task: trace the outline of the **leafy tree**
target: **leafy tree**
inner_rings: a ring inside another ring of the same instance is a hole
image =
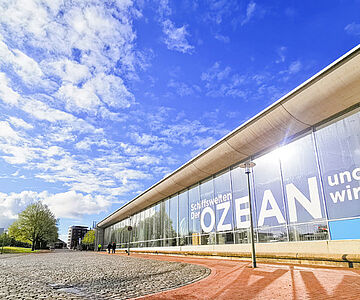
[[[6,233],[2,233],[4,234],[0,235],[0,247],[5,246],[21,247],[28,248],[32,246],[28,243],[25,243],[17,240],[12,237],[11,237]]]
[[[93,245],[94,245],[95,239],[95,231],[93,230],[91,230],[87,232],[84,237],[82,241],[82,243],[88,246]]]
[[[38,202],[28,206],[25,210],[20,213],[18,220],[13,223],[9,228],[9,236],[11,236],[18,240],[25,242],[30,242],[32,245],[32,252],[40,242],[50,242],[58,240],[58,234],[57,221],[54,215],[47,206],[41,203],[42,202]]]

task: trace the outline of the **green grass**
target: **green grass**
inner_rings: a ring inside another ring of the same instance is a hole
[[[7,246],[3,248],[3,253],[31,253],[38,252],[38,250],[32,251],[31,252],[31,248],[12,247],[9,247]],[[0,246],[0,254],[2,248]]]

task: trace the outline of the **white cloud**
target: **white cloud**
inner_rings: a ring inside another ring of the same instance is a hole
[[[179,52],[191,54],[193,51],[194,47],[187,42],[187,37],[189,34],[186,29],[186,26],[184,25],[180,27],[175,27],[175,26],[171,20],[167,19],[162,22],[163,30],[163,32],[165,35],[164,41],[167,46],[168,50],[174,50]]]
[[[0,227],[4,227],[7,228],[13,222],[17,219],[18,214],[23,210],[30,204],[33,203],[34,199],[37,199],[37,193],[28,191],[24,191],[18,194],[14,193],[8,194],[4,193],[0,193]]]
[[[26,122],[22,119],[11,116],[10,118],[9,116],[9,122],[15,126],[15,127],[19,127],[25,129],[25,130],[29,130],[34,128],[34,126]]]
[[[99,96],[103,102],[112,107],[117,108],[127,108],[131,106],[134,102],[134,97],[132,93],[128,91],[128,90],[124,84],[123,80],[119,77],[112,75],[105,75],[104,73],[100,73],[85,84],[85,87],[89,86],[93,86],[96,92]]]
[[[249,22],[250,20],[254,15],[254,14],[256,7],[256,3],[252,1],[247,5],[246,16],[244,20],[243,20],[241,24],[242,26]]]
[[[44,75],[41,69],[36,61],[21,51],[17,49],[10,50],[6,44],[0,39],[0,65],[6,66],[6,69],[11,69],[20,77],[23,82],[29,86],[38,85],[42,86],[46,80],[45,81]]]
[[[204,81],[211,81],[215,79],[220,81],[221,80],[226,79],[229,75],[231,71],[231,69],[229,66],[225,67],[222,71],[220,68],[220,62],[215,62],[212,67],[210,67],[207,71],[202,73],[201,75],[201,79]]]
[[[1,99],[4,103],[12,105],[17,105],[20,98],[21,98],[20,94],[19,94],[12,89],[9,85],[10,82],[9,81],[5,73],[0,72],[0,101]]]
[[[160,139],[156,136],[151,135],[149,134],[145,134],[145,133],[140,135],[139,133],[135,132],[131,134],[132,139],[137,143],[143,145],[149,145],[154,142],[159,140]]]
[[[85,87],[79,88],[71,84],[65,84],[58,90],[57,95],[58,98],[64,100],[66,104],[66,108],[71,111],[83,110],[87,111],[92,110],[96,110],[100,103],[99,99],[89,85],[83,86]]]
[[[168,0],[159,0],[159,3],[158,12],[160,16],[160,18],[163,18],[167,16],[171,15],[172,11],[170,7],[169,6]]]
[[[303,65],[300,60],[296,60],[296,61],[291,62],[287,69],[285,70],[280,71],[279,74],[284,74],[287,76],[283,77],[284,82],[285,80],[286,82],[289,78],[289,75],[293,75],[297,73],[302,70],[303,66]]]
[[[0,17],[2,26],[0,30],[0,61],[10,66],[29,87],[37,89],[41,88],[46,89],[50,92],[59,90],[51,96],[64,102],[67,110],[74,112],[78,109],[105,118],[109,117],[116,118],[106,107],[107,105],[113,108],[126,108],[135,103],[134,97],[124,83],[124,78],[136,79],[136,66],[143,68],[147,65],[145,55],[134,50],[134,43],[136,36],[132,28],[133,19],[142,15],[133,7],[133,1],[117,1],[113,7],[106,7],[101,1],[77,1],[76,5],[67,2],[59,1],[18,0],[5,4],[0,2]],[[7,102],[16,102],[16,93],[11,93],[8,83],[0,83],[0,95],[5,94]],[[31,57],[25,52],[31,48],[30,53],[36,53],[36,57]],[[12,41],[6,45],[4,41]],[[116,75],[109,75],[115,71]]]
[[[227,66],[221,69],[220,62],[216,62],[206,72],[201,73],[201,80],[205,82],[205,86],[208,90],[206,95],[212,97],[222,97],[229,96],[239,98],[246,98],[246,91],[242,86],[245,80],[244,76],[242,76],[236,73],[232,73],[231,67]]]
[[[46,71],[50,75],[55,75],[59,77],[64,82],[73,84],[77,84],[81,82],[90,78],[91,74],[88,67],[86,65],[80,64],[75,61],[70,60],[66,58],[62,59],[54,59],[42,62],[42,66]]]
[[[7,141],[8,142],[16,142],[20,140],[20,138],[18,135],[9,124],[8,122],[4,121],[0,121],[0,139],[3,139]]]
[[[276,51],[279,57],[276,61],[276,63],[280,63],[285,62],[286,56],[285,54],[287,50],[287,47],[283,46],[282,46],[280,47],[276,50]]]
[[[183,82],[176,81],[172,79],[171,78],[168,84],[168,87],[174,88],[175,92],[181,97],[193,95],[196,88],[197,89],[196,87],[194,88],[190,86]]]
[[[70,191],[68,192],[48,195],[42,199],[43,203],[47,204],[48,206],[54,213],[58,218],[79,218],[84,215],[91,214],[97,214],[109,208],[110,202],[102,196],[98,195],[94,196],[88,194],[84,195],[81,193],[77,193],[74,191]]]
[[[288,70],[289,74],[294,74],[299,72],[302,68],[302,63],[299,60],[292,62],[290,65]]]
[[[219,34],[215,34],[214,38],[215,36],[215,40],[216,39],[220,41],[225,43],[229,43],[230,42],[230,38],[227,36],[226,36]]]
[[[348,24],[344,29],[348,34],[356,36],[360,36],[360,24],[358,23],[353,22],[353,23]]]
[[[131,180],[148,179],[151,177],[150,175],[143,172],[144,171],[130,169],[127,169],[119,171],[115,173],[114,172],[114,177],[118,179],[122,182],[123,185],[127,185]]]
[[[45,191],[40,193],[32,191],[23,191],[20,193],[12,193],[8,194],[4,193],[0,193],[0,227],[8,227],[11,223],[17,219],[18,214],[22,211],[29,205],[38,201],[40,201],[48,206],[50,210],[54,213],[57,218],[80,218],[85,215],[92,214],[97,214],[108,209],[111,203],[105,197],[98,195],[93,196],[88,194],[76,193],[75,191],[71,191],[62,193],[52,194]]]

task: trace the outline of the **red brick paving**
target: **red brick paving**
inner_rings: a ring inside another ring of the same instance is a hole
[[[206,266],[211,269],[211,274],[207,277],[197,282],[175,289],[151,295],[140,297],[140,299],[244,299],[346,299],[360,299],[360,271],[358,270],[339,268],[307,267],[296,265],[270,264],[259,263],[256,269],[250,268],[251,263],[242,261],[188,257],[178,257],[174,256],[133,254],[131,256],[138,257],[170,261],[178,261]]]

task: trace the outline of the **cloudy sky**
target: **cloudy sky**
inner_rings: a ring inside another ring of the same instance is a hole
[[[40,200],[47,204],[60,220],[60,234],[64,239],[69,225],[91,225],[93,221],[99,221],[251,117],[358,44],[360,39],[360,0],[309,1],[187,0],[182,1],[112,0],[0,0],[0,227],[7,227],[28,204]]]

